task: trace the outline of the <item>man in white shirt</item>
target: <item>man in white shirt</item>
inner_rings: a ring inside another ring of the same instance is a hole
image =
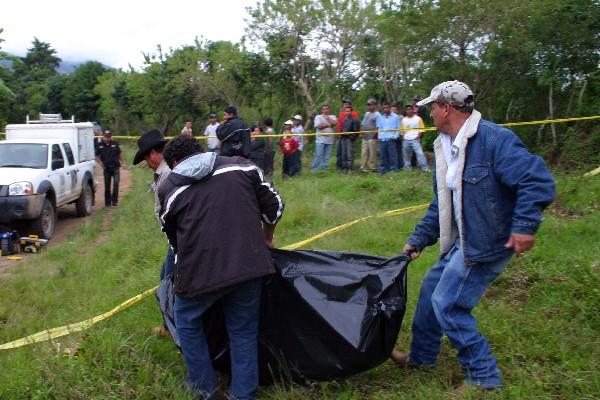
[[[337,126],[337,119],[334,115],[330,115],[329,105],[325,104],[321,108],[322,114],[316,116],[315,121],[316,133],[317,131],[315,146],[315,155],[311,169],[313,173],[320,169],[323,170],[328,170],[329,159],[335,139],[334,135],[326,134],[329,133],[334,133]]]
[[[187,121],[185,124],[184,128],[181,131],[181,135],[188,136],[193,136],[192,127],[192,123],[191,121]]]
[[[207,137],[207,147],[209,152],[214,152],[218,151],[219,145],[219,141],[216,134],[217,129],[220,125],[217,120],[217,116],[215,113],[211,113],[209,117],[209,126],[208,124],[205,130],[203,135]]]
[[[406,115],[401,122],[401,127],[403,134],[403,140],[402,144],[404,167],[405,170],[411,170],[412,166],[411,165],[412,152],[414,152],[416,156],[418,164],[422,171],[429,172],[428,164],[420,143],[420,140],[424,132],[424,124],[422,119],[414,113],[413,105],[406,105]]]
[[[296,158],[297,170],[299,173],[302,168],[302,156],[303,148],[305,141],[305,136],[294,136],[294,138],[298,144],[298,149],[294,154]],[[291,130],[294,135],[299,135],[305,132],[301,122],[302,122],[302,116],[298,114],[293,117],[293,125]]]

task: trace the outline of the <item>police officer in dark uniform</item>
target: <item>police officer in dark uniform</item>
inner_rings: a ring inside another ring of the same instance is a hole
[[[120,168],[123,164],[123,157],[118,142],[112,140],[112,136],[109,131],[105,131],[103,135],[102,141],[98,143],[96,150],[96,161],[104,168],[105,202],[105,207],[116,207],[118,203],[118,198],[120,175]],[[111,177],[113,182],[112,195],[111,194]]]

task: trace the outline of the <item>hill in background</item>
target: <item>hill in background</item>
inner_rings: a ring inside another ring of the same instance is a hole
[[[74,72],[78,67],[88,61],[94,61],[92,60],[62,60],[56,71],[60,74],[70,74]],[[7,68],[11,68],[13,62],[9,59],[0,59],[0,66]],[[8,54],[9,56],[14,57],[19,57],[12,54]],[[111,68],[110,66],[106,66],[104,67]]]

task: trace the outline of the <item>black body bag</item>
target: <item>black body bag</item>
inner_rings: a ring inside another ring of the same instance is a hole
[[[396,342],[406,308],[406,271],[410,256],[402,255],[389,260],[369,255],[328,251],[297,251],[271,250],[277,273],[265,278],[262,295],[259,329],[259,358],[260,380],[262,384],[293,381],[302,383],[308,380],[328,380],[345,377],[368,370],[387,360]],[[221,305],[217,303],[202,317],[215,370],[229,373],[229,359],[228,342]],[[177,345],[178,341],[173,322],[173,291],[171,279],[163,279],[157,294],[166,324]]]

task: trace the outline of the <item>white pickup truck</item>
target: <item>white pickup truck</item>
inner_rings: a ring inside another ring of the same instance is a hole
[[[8,225],[24,235],[35,234],[42,238],[50,239],[54,231],[57,217],[57,208],[66,204],[75,203],[78,216],[90,215],[94,201],[96,183],[94,178],[95,168],[94,127],[92,123],[75,123],[74,118],[64,121],[60,115],[51,114],[47,115],[41,114],[39,120],[32,121],[28,119],[26,124],[14,124],[6,126],[6,140],[0,142],[0,225]]]

